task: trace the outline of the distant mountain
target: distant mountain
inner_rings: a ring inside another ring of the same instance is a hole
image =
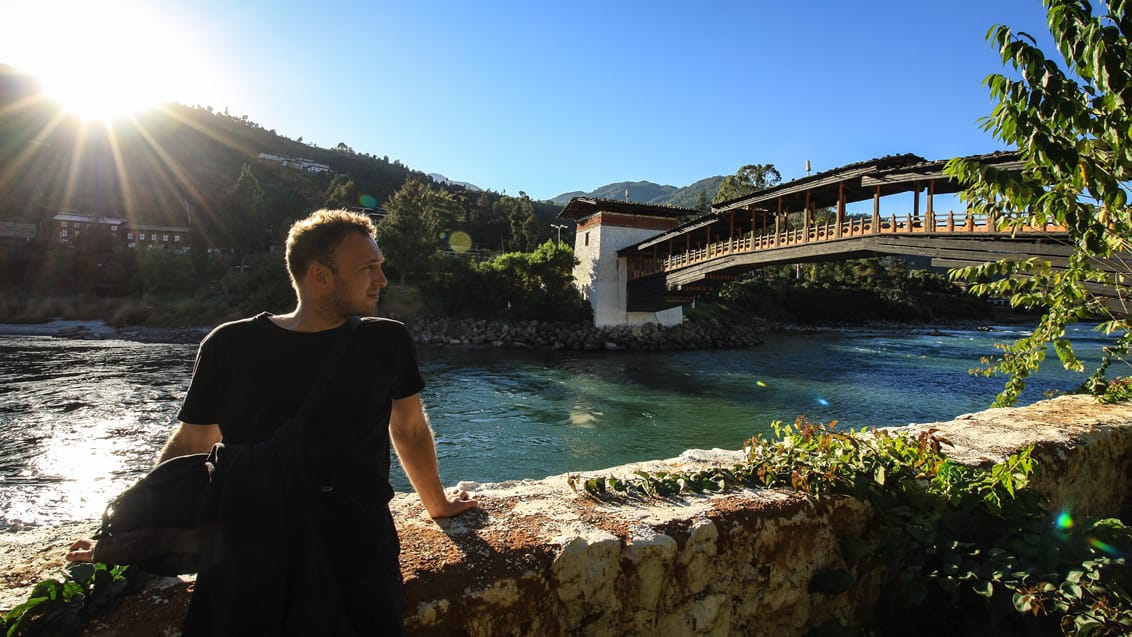
[[[468,182],[454,181],[439,173],[428,173],[428,176],[438,183],[442,184],[462,187],[468,190],[479,192],[483,190],[482,188]]]
[[[565,206],[572,198],[584,196],[624,201],[628,192],[627,200],[637,203],[668,205],[686,208],[696,208],[701,202],[701,194],[709,203],[717,192],[724,176],[714,176],[699,180],[686,187],[678,187],[646,181],[612,183],[598,188],[590,192],[574,191],[561,194],[549,200],[556,205]]]
[[[695,208],[701,204],[701,193],[709,204],[717,193],[725,176],[713,176],[698,180],[689,186],[676,190],[665,204],[685,208]]]

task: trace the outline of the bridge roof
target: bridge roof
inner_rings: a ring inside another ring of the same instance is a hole
[[[664,205],[638,203],[591,197],[574,197],[558,215],[558,218],[578,220],[589,217],[600,212],[610,212],[633,215],[673,218],[702,215],[701,211]]]
[[[934,190],[936,194],[954,193],[962,189],[958,183],[942,173],[948,159],[930,161],[913,154],[901,154],[876,158],[851,164],[775,186],[767,189],[713,205],[713,212],[756,209],[777,210],[780,198],[784,209],[796,212],[804,210],[808,202],[816,208],[837,206],[843,188],[847,203],[871,199],[879,186],[881,196],[921,190],[931,181],[935,181]],[[1005,168],[1021,168],[1016,150],[970,156],[966,158],[995,164]]]
[[[754,224],[752,216],[734,214],[751,210],[777,210],[777,199],[782,196],[784,209],[794,212],[805,210],[807,192],[814,208],[837,206],[840,187],[844,184],[847,203],[871,199],[879,185],[882,196],[923,189],[929,182],[934,180],[934,194],[949,194],[961,190],[958,183],[942,174],[949,159],[927,160],[912,154],[901,154],[858,162],[789,182],[726,202],[713,205],[712,211],[706,214],[685,210],[685,214],[696,214],[694,218],[672,229],[618,251],[623,256],[638,254],[647,249],[678,238],[693,242],[709,242],[712,237],[749,232]],[[1008,170],[1021,170],[1020,154],[1016,151],[1001,151],[965,157]],[[623,204],[637,206],[642,204]]]

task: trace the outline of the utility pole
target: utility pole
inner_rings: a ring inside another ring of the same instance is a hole
[[[564,224],[551,224],[551,228],[557,229],[557,243],[560,247],[561,243],[561,233],[562,229],[569,227]]]

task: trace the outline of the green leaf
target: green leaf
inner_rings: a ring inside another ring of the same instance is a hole
[[[994,587],[992,582],[988,581],[980,581],[982,582],[977,582],[972,586],[972,590],[977,594],[983,597],[988,598],[992,597],[994,593]]]

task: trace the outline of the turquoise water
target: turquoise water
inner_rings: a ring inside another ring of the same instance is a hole
[[[737,449],[752,435],[769,432],[773,420],[792,422],[801,415],[815,422],[837,420],[844,426],[895,426],[948,419],[988,407],[1002,387],[1003,379],[970,375],[982,356],[993,354],[996,340],[1009,340],[1023,334],[1018,328],[997,327],[993,333],[974,330],[928,330],[904,333],[857,331],[769,334],[762,348],[714,351],[586,353],[568,352],[525,352],[473,349],[421,349],[421,360],[428,386],[423,395],[436,433],[443,480],[493,481],[603,468],[637,460],[672,457],[691,447]],[[1085,376],[1063,371],[1051,352],[1051,361],[1030,383],[1020,403],[1039,401],[1045,391],[1075,389]],[[1080,356],[1099,361],[1100,344],[1089,325],[1074,329]]]
[[[633,461],[672,457],[689,448],[739,448],[748,437],[768,430],[773,420],[792,421],[801,414],[814,421],[838,420],[845,426],[894,426],[947,419],[986,407],[1001,388],[1003,380],[973,376],[966,371],[993,351],[993,343],[1019,336],[1017,328],[1002,327],[991,333],[972,330],[928,330],[904,333],[859,331],[767,334],[764,347],[727,351],[578,353],[477,348],[420,348],[421,364],[428,386],[422,396],[434,427],[443,481],[501,481],[604,468]],[[191,373],[195,346],[11,336],[0,337],[0,514],[0,528],[97,518],[107,501],[146,472],[170,430]],[[1074,388],[1084,376],[1062,372],[1053,361],[1033,381],[1022,402],[1038,401],[1045,390]],[[1084,357],[1096,361],[1101,344],[1086,326],[1074,330]],[[392,478],[398,491],[409,488],[399,469]]]

